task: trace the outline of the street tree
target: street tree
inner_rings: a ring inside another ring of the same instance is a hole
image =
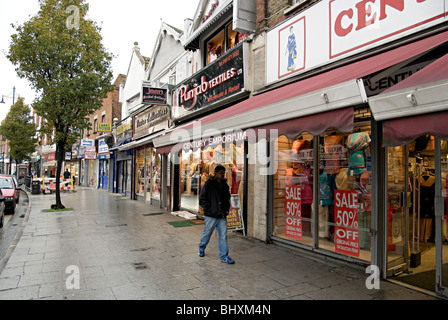
[[[24,99],[19,97],[17,101],[12,105],[9,112],[1,123],[0,128],[0,134],[3,140],[9,140],[10,152],[10,156],[15,160],[17,169],[17,164],[25,160],[30,160],[30,156],[35,150],[35,144],[37,140],[35,137],[36,133],[36,128],[32,120],[29,106],[24,104]]]
[[[56,173],[56,204],[51,206],[55,209],[64,209],[60,195],[60,182],[61,168],[65,149],[70,150],[71,146],[90,125],[88,117],[101,107],[103,99],[107,97],[107,93],[113,90],[111,64],[113,55],[106,51],[102,43],[101,30],[97,23],[87,18],[88,4],[83,0],[39,0],[40,7],[39,12],[22,25],[13,25],[16,32],[11,37],[11,43],[7,57],[16,67],[16,71],[19,76],[28,80],[37,93],[37,97],[33,104],[36,113],[45,119],[42,126],[41,131],[49,136],[53,133],[58,155]]]

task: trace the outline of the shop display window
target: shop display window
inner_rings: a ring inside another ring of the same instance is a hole
[[[136,168],[135,174],[136,178],[135,181],[137,182],[136,187],[136,195],[140,196],[144,196],[145,192],[145,178],[146,172],[145,168],[146,164],[145,163],[145,147],[139,147],[136,151],[136,164],[135,168]]]
[[[274,177],[274,226],[273,235],[309,245],[313,244],[313,230],[312,226],[313,218],[313,176],[314,172],[313,157],[313,137],[307,134],[303,134],[292,140],[284,136],[278,137],[278,151],[277,155],[278,169]]]
[[[208,179],[210,175],[214,175],[214,169],[218,164],[222,164],[226,169],[226,178],[232,195],[239,195],[240,199],[240,203],[243,203],[243,178],[244,156],[244,143],[237,144],[219,145],[215,147],[209,146],[201,150],[191,151],[182,151],[181,155],[180,172],[180,181],[181,207],[203,215],[203,211],[199,206],[199,195],[200,191]]]
[[[152,149],[152,154],[151,158],[152,164],[152,188],[151,197],[156,199],[160,199],[161,181],[161,155],[156,155],[155,150],[156,149]]]
[[[274,201],[273,236],[300,243],[312,247],[317,243],[319,248],[369,261],[371,240],[370,232],[372,179],[370,145],[370,123],[363,125],[358,123],[352,133],[343,133],[336,130],[328,130],[323,134],[317,137],[304,133],[294,139],[290,139],[284,136],[278,138],[278,146],[277,159],[278,169],[274,177]],[[319,154],[319,163],[314,157],[315,153]],[[319,194],[319,199],[313,198]],[[313,149],[318,148],[318,153]]]

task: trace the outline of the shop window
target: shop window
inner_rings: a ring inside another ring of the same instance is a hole
[[[137,149],[136,154],[136,171],[135,173],[136,177],[135,181],[137,182],[136,187],[136,195],[140,196],[144,196],[145,192],[145,182],[146,172],[145,151],[145,147],[141,147]]]
[[[207,58],[207,64],[209,64],[216,60],[224,53],[243,41],[247,38],[247,34],[240,33],[233,30],[233,23],[231,22],[225,26],[224,29],[215,34],[211,39],[206,42]]]
[[[312,219],[313,195],[313,136],[306,134],[301,134],[297,139],[291,140],[284,136],[278,137],[278,153],[277,157],[278,165],[278,169],[274,177],[274,226],[273,235],[309,245],[313,243]]]
[[[223,165],[226,169],[226,177],[229,187],[231,195],[239,195],[241,205],[243,202],[243,181],[244,153],[244,145],[242,142],[237,144],[221,145],[214,147],[209,146],[201,150],[191,151],[182,151],[180,168],[181,170],[180,179],[181,207],[198,213],[203,216],[202,208],[199,207],[199,193],[210,175],[214,175],[214,169],[219,164]]]
[[[289,139],[283,135],[278,138],[278,150],[277,155],[278,169],[274,177],[274,201],[273,236],[285,239],[312,247],[316,242],[319,248],[369,261],[370,257],[370,232],[372,179],[370,147],[370,123],[357,124],[353,133],[343,133],[336,130],[328,130],[319,137],[314,137],[308,134],[302,134],[294,139]],[[315,160],[313,156],[314,148],[319,148],[319,164],[315,166]],[[313,199],[314,189],[318,188],[319,199]],[[314,174],[318,174],[318,184],[313,186]],[[319,146],[313,146],[317,141]],[[315,207],[318,212],[314,212]]]

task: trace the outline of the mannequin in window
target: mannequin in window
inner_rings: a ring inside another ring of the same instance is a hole
[[[364,172],[365,166],[365,152],[366,148],[370,145],[371,140],[369,135],[365,132],[355,132],[357,133],[350,134],[347,138],[346,143],[349,153],[349,169],[348,174],[352,176],[360,176]]]
[[[432,233],[433,222],[435,215],[434,209],[435,189],[435,178],[433,174],[426,170],[421,177],[420,194],[420,241],[427,242],[429,241],[434,242],[434,237]]]

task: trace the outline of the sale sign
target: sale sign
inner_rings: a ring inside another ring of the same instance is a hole
[[[285,190],[285,235],[297,239],[302,239],[302,230],[301,207],[301,190],[300,186],[292,185],[294,186],[287,186]]]
[[[359,239],[358,203],[358,194],[356,191],[344,190],[335,190],[335,221],[336,225],[335,230],[335,251],[341,253],[352,256],[358,257],[360,244]]]

